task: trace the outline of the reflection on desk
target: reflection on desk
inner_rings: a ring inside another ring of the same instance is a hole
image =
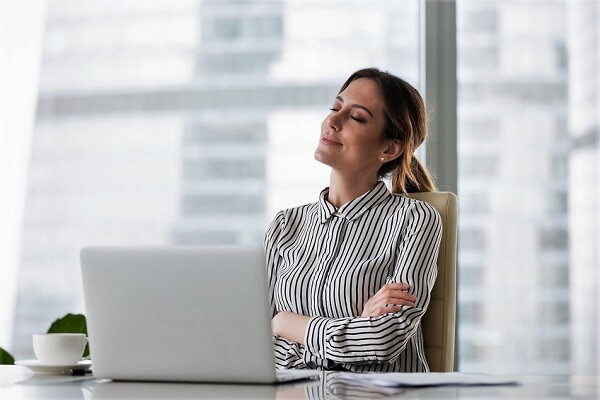
[[[33,375],[26,367],[14,366],[0,366],[0,399],[46,399],[50,398],[87,400],[98,399],[136,399],[140,398],[159,399],[169,398],[188,399],[218,398],[225,399],[347,399],[351,398],[358,399],[388,398],[393,399],[457,399],[468,398],[505,399],[528,398],[561,399],[598,399],[599,377],[541,376],[519,376],[517,380],[523,384],[517,386],[495,387],[447,387],[408,389],[402,389],[390,396],[384,391],[337,379],[338,373],[332,372],[322,372],[320,381],[307,381],[278,385],[216,384],[170,383],[114,382],[109,380],[97,379],[90,375],[84,376],[55,376]]]

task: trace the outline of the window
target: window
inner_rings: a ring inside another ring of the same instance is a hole
[[[556,250],[566,250],[568,246],[568,233],[565,229],[549,228],[542,228],[539,233],[538,245],[541,249]]]
[[[598,354],[598,221],[598,8],[597,1],[485,1],[457,0],[458,127],[459,257],[459,369],[466,372],[553,373],[598,373],[598,364],[587,355]],[[591,137],[589,132],[596,132],[595,139],[576,146],[580,137]]]
[[[419,1],[384,0],[373,2],[346,0],[331,2],[297,0],[199,1],[120,2],[55,0],[47,3],[43,36],[39,94],[31,145],[30,182],[25,194],[26,204],[12,352],[19,358],[31,357],[31,333],[42,331],[59,315],[83,310],[78,257],[79,248],[86,244],[261,244],[268,223],[278,209],[315,201],[328,180],[328,170],[312,159],[322,119],[345,78],[357,68],[374,65],[395,73],[419,86]]]
[[[461,229],[461,244],[464,248],[469,250],[473,249],[477,250],[486,248],[486,242],[485,233],[483,230],[476,228],[470,229],[466,228]]]
[[[591,0],[456,0],[456,15],[444,15],[456,23],[457,59],[445,60],[446,50],[421,41],[423,7],[435,0],[339,0],[332,3],[314,0],[248,0],[122,1],[118,2],[50,0],[38,15],[26,15],[22,22],[40,31],[40,71],[25,69],[17,93],[30,83],[30,76],[39,76],[39,91],[23,104],[36,104],[31,138],[20,150],[23,165],[9,169],[18,181],[6,193],[25,202],[22,221],[11,221],[10,245],[0,249],[0,278],[11,262],[18,266],[18,276],[0,291],[0,323],[12,324],[11,339],[0,329],[0,339],[19,359],[32,356],[30,333],[42,331],[59,315],[83,310],[77,253],[85,244],[260,244],[268,222],[279,209],[313,201],[328,181],[328,170],[311,159],[320,123],[343,79],[356,69],[372,64],[397,74],[421,88],[436,81],[421,75],[424,49],[442,52],[440,66],[457,63],[457,150],[444,148],[428,163],[446,167],[443,157],[457,157],[451,172],[458,174],[459,217],[458,369],[465,372],[549,373],[598,374],[598,326],[598,294],[598,164],[598,48],[598,2]],[[15,38],[17,50],[27,30],[8,32],[0,25],[0,37]],[[440,117],[446,108],[442,102],[431,115]],[[0,168],[5,165],[7,151],[0,147]],[[21,245],[20,255],[2,253]],[[8,295],[17,289],[14,307]],[[39,65],[33,55],[27,65]]]

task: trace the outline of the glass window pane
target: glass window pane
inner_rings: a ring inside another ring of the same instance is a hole
[[[279,209],[314,201],[328,181],[328,170],[312,159],[322,120],[344,79],[357,68],[374,65],[398,74],[419,87],[419,1],[380,0],[371,2],[359,0],[322,1],[310,0],[263,1],[171,0],[149,2],[126,0],[120,2],[51,0],[47,3],[35,128],[33,133],[19,279],[13,351],[18,358],[31,358],[31,333],[43,332],[58,315],[83,311],[78,255],[80,246],[94,244],[260,244],[269,221]]]
[[[564,374],[571,373],[594,374],[598,372],[598,225],[598,139],[599,121],[598,84],[599,66],[598,3],[594,1],[487,1],[457,0],[458,132],[459,193],[460,205],[459,228],[459,369],[467,372],[533,373]]]

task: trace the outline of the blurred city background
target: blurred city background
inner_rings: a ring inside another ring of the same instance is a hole
[[[0,260],[0,344],[18,358],[32,358],[31,334],[45,331],[53,320],[69,312],[84,312],[77,252],[83,245],[261,244],[267,224],[279,209],[315,201],[328,182],[328,169],[313,160],[321,122],[345,78],[356,69],[370,65],[386,69],[422,88],[422,1],[364,0],[199,1],[99,1],[50,0],[25,2],[20,8],[0,2],[0,57],[10,55],[28,60],[18,75],[0,66],[0,88],[13,88],[23,96],[17,101],[2,94],[1,104],[21,107],[0,125],[2,181],[6,191]],[[468,372],[575,374],[598,374],[599,164],[599,9],[597,1],[457,1],[459,259],[458,336],[459,371]],[[16,115],[23,117],[12,125],[5,122]],[[24,42],[32,51],[20,54]]]

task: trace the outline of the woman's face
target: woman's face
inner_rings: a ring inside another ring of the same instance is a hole
[[[378,84],[368,78],[360,78],[350,83],[348,87],[339,94],[334,101],[330,113],[322,123],[320,140],[315,153],[315,159],[342,173],[363,174],[376,174],[383,163],[380,158],[385,156],[384,152],[390,141],[383,138],[383,131],[385,123],[384,105]]]

